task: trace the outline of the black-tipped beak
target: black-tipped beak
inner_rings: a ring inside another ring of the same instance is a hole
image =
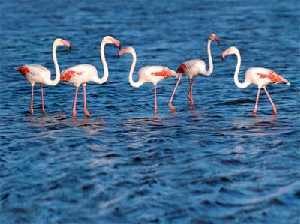
[[[222,62],[226,59],[225,58],[222,54],[221,56],[221,60]]]
[[[65,47],[66,51],[70,52],[72,48],[72,47],[71,43],[70,45],[66,45]]]

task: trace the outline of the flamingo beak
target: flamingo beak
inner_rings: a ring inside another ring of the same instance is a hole
[[[71,50],[72,46],[71,42],[67,40],[63,40],[63,43],[66,49],[69,51]]]
[[[226,59],[225,58],[224,54],[221,54],[221,60],[222,62]]]
[[[121,49],[121,44],[119,40],[116,40],[114,43],[114,44],[118,49],[118,54],[117,52],[116,56],[119,57],[119,52]]]
[[[118,57],[121,57],[122,55],[121,49],[120,48],[117,54]]]

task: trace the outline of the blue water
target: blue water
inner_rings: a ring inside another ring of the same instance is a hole
[[[81,223],[191,223],[195,224],[252,223],[300,223],[300,74],[300,4],[298,0],[246,1],[140,1],[136,0],[124,2],[116,0],[104,1],[22,1],[0,1],[1,18],[0,97],[0,224]],[[82,95],[79,96],[78,119],[72,119],[71,115],[74,86],[62,84],[46,88],[46,114],[40,114],[39,88],[36,88],[35,115],[31,116],[28,112],[31,90],[29,83],[13,68],[25,63],[40,63],[54,71],[51,59],[51,42],[58,36],[73,42],[72,52],[58,50],[58,59],[63,69],[79,63],[88,63],[96,65],[102,75],[99,59],[98,45],[103,36],[110,34],[121,40],[123,46],[134,45],[138,55],[138,66],[161,64],[174,69],[184,60],[200,57],[207,60],[206,47],[208,34],[215,31],[222,39],[222,49],[234,44],[239,48],[242,56],[241,80],[245,69],[252,66],[263,66],[273,69],[291,82],[291,86],[281,85],[270,86],[269,90],[279,110],[277,117],[271,115],[271,106],[263,93],[257,117],[251,115],[256,95],[256,87],[240,90],[234,84],[232,78],[236,61],[235,57],[231,57],[222,62],[220,58],[221,50],[214,45],[213,50],[215,69],[211,77],[198,77],[194,86],[195,108],[189,108],[187,101],[187,79],[183,80],[174,102],[178,112],[172,114],[166,104],[176,81],[171,79],[160,82],[158,91],[159,113],[153,117],[152,85],[145,85],[136,90],[129,86],[127,76],[131,60],[129,56],[116,58],[116,48],[106,47],[106,54],[110,69],[109,83],[102,85],[88,85],[88,103],[92,118],[84,118],[82,111]]]

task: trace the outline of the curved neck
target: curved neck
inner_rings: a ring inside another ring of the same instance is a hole
[[[241,83],[239,80],[238,76],[239,74],[241,63],[241,57],[239,52],[235,53],[235,54],[237,58],[237,63],[234,75],[234,81],[237,87],[240,88],[245,88],[249,86],[251,84],[245,80],[245,81]]]
[[[106,82],[107,82],[108,78],[109,75],[107,62],[105,56],[105,46],[107,43],[103,40],[102,39],[100,50],[100,54],[101,58],[100,59],[103,66],[103,75],[102,77],[97,79],[98,80],[95,80],[97,84],[102,84]]]
[[[143,86],[143,82],[139,79],[138,81],[134,81],[133,79],[133,75],[135,68],[137,60],[137,56],[135,52],[130,52],[133,58],[132,64],[131,65],[129,74],[128,79],[129,82],[131,86],[135,88],[139,88],[142,84]]]
[[[53,58],[53,62],[55,66],[55,71],[56,75],[54,80],[50,80],[52,79],[50,77],[49,80],[46,80],[46,84],[49,85],[57,85],[59,83],[60,79],[60,70],[57,60],[56,52],[57,46],[54,42],[53,44],[52,53]]]
[[[213,63],[211,51],[211,44],[212,42],[209,38],[208,42],[207,47],[208,58],[209,64],[208,70],[207,70],[205,75],[208,76],[212,74],[213,70]]]

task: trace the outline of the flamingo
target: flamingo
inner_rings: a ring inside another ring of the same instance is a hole
[[[177,76],[177,73],[173,70],[169,69],[168,67],[162,66],[146,66],[141,68],[138,72],[139,79],[136,81],[133,80],[133,75],[135,68],[137,60],[137,56],[134,48],[132,47],[125,47],[127,48],[122,48],[119,52],[119,56],[121,56],[127,54],[131,54],[133,58],[133,59],[130,70],[128,79],[131,86],[135,88],[139,88],[141,86],[145,83],[149,82],[153,84],[154,86],[154,113],[157,113],[157,87],[158,82],[166,78],[173,76]]]
[[[41,99],[42,105],[41,109],[43,113],[45,112],[44,103],[44,96],[43,85],[49,85],[53,86],[58,84],[60,80],[60,69],[57,60],[56,54],[56,50],[58,46],[65,46],[69,48],[71,46],[69,41],[58,38],[54,40],[53,45],[52,54],[53,52],[53,61],[55,66],[56,74],[55,79],[51,81],[51,72],[45,67],[41,65],[37,64],[26,64],[16,68],[16,70],[20,72],[31,84],[32,88],[31,99],[30,107],[29,109],[31,114],[35,113],[34,112],[34,87],[36,83],[40,83],[41,85]]]
[[[209,76],[212,74],[213,70],[213,63],[211,51],[211,43],[214,42],[219,42],[219,38],[215,33],[211,33],[208,38],[207,48],[208,56],[209,63],[208,70],[206,68],[206,64],[203,60],[199,59],[194,59],[186,61],[179,65],[179,66],[176,71],[179,75],[178,74],[178,79],[175,86],[171,96],[168,104],[172,110],[175,110],[173,103],[174,96],[183,74],[185,74],[188,76],[189,80],[188,100],[190,104],[194,105],[194,102],[192,94],[192,86],[194,81],[194,77],[199,76]]]
[[[80,85],[82,84],[83,88],[84,111],[85,116],[89,117],[90,114],[87,108],[86,95],[86,82],[94,82],[98,84],[102,84],[107,82],[109,74],[108,70],[108,66],[105,57],[104,49],[106,44],[112,44],[119,48],[120,46],[120,41],[110,36],[106,36],[102,39],[101,44],[100,52],[101,58],[101,62],[103,66],[104,73],[102,77],[99,78],[97,70],[94,65],[86,64],[82,64],[76,65],[67,69],[62,73],[61,80],[71,83],[76,87],[75,96],[74,96],[72,116],[75,117],[77,116],[77,97]]]
[[[274,71],[273,70],[261,67],[252,67],[245,71],[245,78],[244,82],[240,82],[238,78],[240,68],[241,64],[241,58],[239,50],[236,47],[232,46],[225,50],[222,54],[222,56],[223,60],[226,56],[231,55],[235,55],[237,58],[237,62],[236,69],[234,75],[234,79],[235,85],[239,88],[246,88],[250,85],[253,84],[257,86],[258,88],[256,99],[256,102],[254,107],[253,114],[256,115],[258,107],[258,104],[261,90],[262,88],[265,92],[272,106],[272,110],[273,114],[277,114],[277,111],[276,106],[273,102],[271,96],[265,87],[269,84],[273,84],[284,83],[290,86],[290,82]]]

